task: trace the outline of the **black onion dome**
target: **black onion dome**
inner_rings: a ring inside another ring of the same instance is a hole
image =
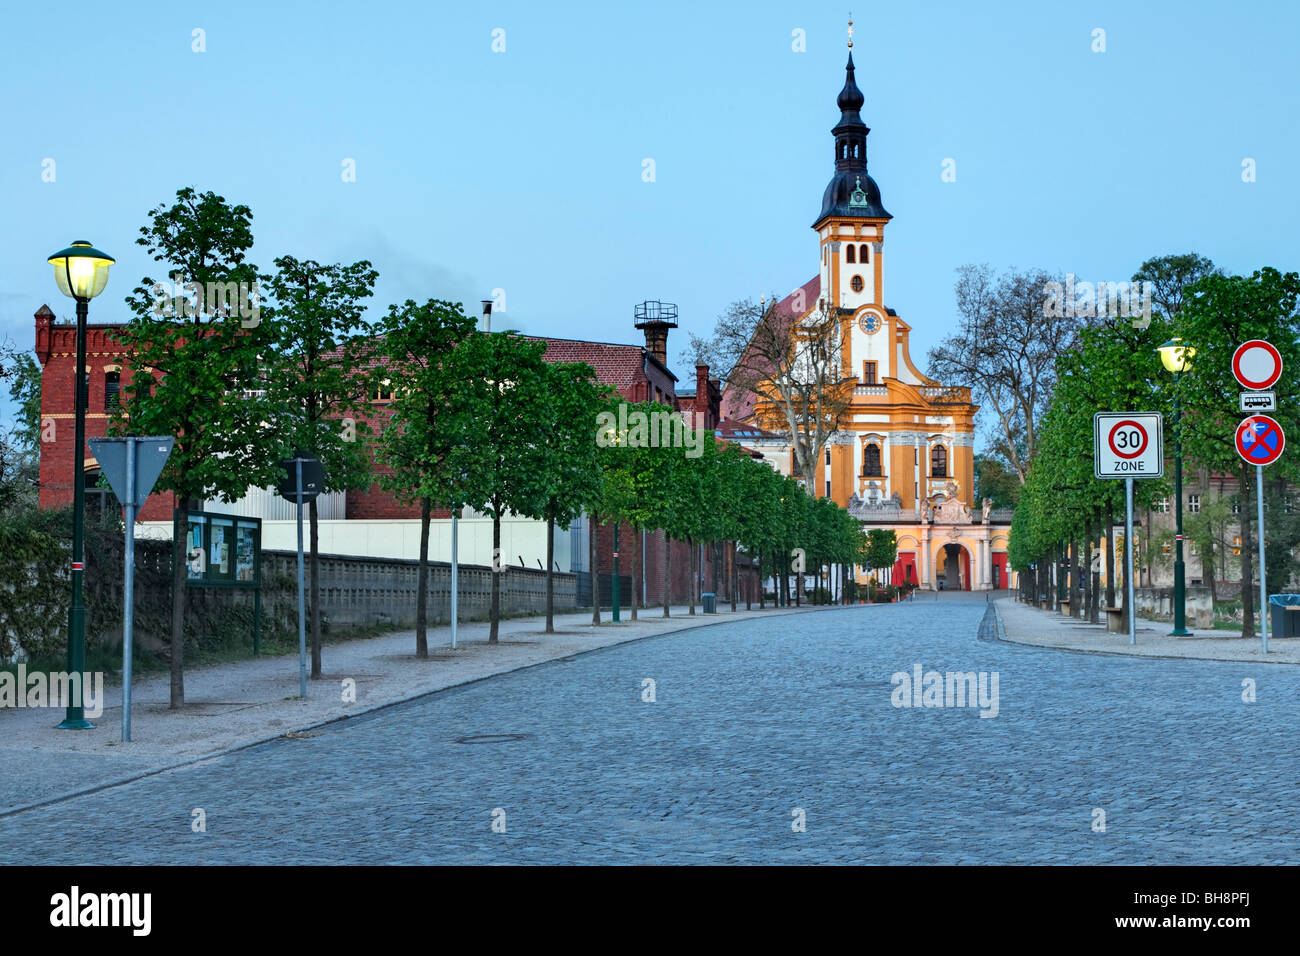
[[[850,50],[846,71],[845,83],[837,98],[837,105],[841,112],[840,120],[832,131],[835,137],[835,174],[826,188],[818,222],[829,216],[892,219],[883,207],[878,186],[867,173],[866,140],[870,131],[860,117],[860,110],[866,100],[856,84],[854,64]]]

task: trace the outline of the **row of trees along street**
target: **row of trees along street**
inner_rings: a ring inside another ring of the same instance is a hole
[[[1105,540],[1105,594],[1099,586],[1100,573],[1070,574],[1070,603],[1096,623],[1101,601],[1116,607],[1115,527],[1124,514],[1124,482],[1093,477],[1093,414],[1098,411],[1157,411],[1165,415],[1166,455],[1173,456],[1175,387],[1181,404],[1181,439],[1185,468],[1205,486],[1235,478],[1233,502],[1209,498],[1201,512],[1188,515],[1187,529],[1218,601],[1216,569],[1226,576],[1230,548],[1239,563],[1244,634],[1253,635],[1254,474],[1233,448],[1236,424],[1242,419],[1230,360],[1236,345],[1255,337],[1277,346],[1288,370],[1300,363],[1300,276],[1265,267],[1248,276],[1227,276],[1204,256],[1188,254],[1153,258],[1143,263],[1132,279],[1153,283],[1150,324],[1124,317],[1049,315],[1045,283],[1064,280],[1037,269],[995,277],[986,266],[964,266],[956,283],[959,329],[930,352],[930,372],[938,378],[971,382],[989,440],[977,461],[977,493],[1016,507],[1008,549],[1010,566],[1024,574],[1036,568],[1036,594],[1048,595],[1050,567],[1091,568],[1093,551]],[[1291,551],[1300,541],[1300,521],[1284,503],[1287,486],[1298,476],[1295,456],[1286,456],[1266,470],[1266,578],[1282,589],[1297,570]],[[1277,419],[1286,430],[1300,425],[1300,386],[1286,373],[1277,385]],[[1163,369],[1156,348],[1175,337],[1197,351],[1189,369],[1176,377]],[[1135,509],[1152,510],[1171,495],[1171,478],[1135,481]],[[1139,568],[1169,560],[1163,550],[1172,534],[1146,531],[1135,563]],[[1228,544],[1232,523],[1240,525],[1239,542]]]
[[[265,274],[247,259],[253,244],[252,211],[213,193],[186,188],[151,211],[137,241],[167,276],[177,278],[172,315],[160,314],[155,278],[146,275],[125,301],[132,317],[115,335],[128,351],[130,371],[109,434],[172,434],[177,442],[154,490],[175,493],[173,542],[186,540],[188,514],[212,498],[234,502],[251,487],[272,487],[281,476],[281,461],[300,449],[319,457],[325,470],[325,492],[366,488],[376,481],[403,503],[419,506],[421,518],[416,654],[428,656],[426,593],[430,520],[435,510],[470,507],[493,518],[493,545],[499,555],[502,517],[509,513],[548,522],[547,631],[553,630],[553,533],[584,513],[732,554],[743,549],[780,583],[778,602],[789,602],[788,571],[834,569],[843,584],[856,563],[893,564],[891,542],[868,543],[857,522],[831,500],[810,498],[796,482],[708,433],[698,449],[646,447],[632,435],[600,435],[600,414],[617,408],[617,396],[586,365],[543,362],[544,343],[506,332],[480,333],[458,303],[434,299],[393,304],[375,321],[365,316],[378,274],[369,261],[328,265],[283,254]],[[184,300],[181,283],[259,283],[264,297],[259,321]],[[172,708],[184,706],[185,561],[173,557],[170,654]],[[31,470],[39,424],[39,371],[28,357],[11,357],[4,367],[22,407],[30,446],[23,465]],[[322,676],[317,505],[308,505],[310,560],[309,597],[313,679]],[[489,641],[497,643],[500,613],[499,575],[493,575]],[[631,406],[632,410],[664,413],[663,405]],[[19,479],[15,467],[7,465],[5,486]],[[669,579],[669,549],[664,548],[663,576]]]

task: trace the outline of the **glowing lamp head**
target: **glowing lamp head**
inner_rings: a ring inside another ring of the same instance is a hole
[[[102,292],[107,282],[110,267],[116,260],[84,241],[74,241],[71,246],[50,256],[47,261],[53,266],[57,285],[63,294],[74,299],[90,299]]]
[[[1156,350],[1159,354],[1164,368],[1171,373],[1177,374],[1189,370],[1191,366],[1191,361],[1196,354],[1196,349],[1185,345],[1181,338],[1177,337],[1159,346]]]

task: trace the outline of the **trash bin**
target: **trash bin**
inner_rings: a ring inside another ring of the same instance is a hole
[[[1273,637],[1293,637],[1300,636],[1300,594],[1274,594],[1269,596],[1270,614],[1269,630]]]
[[[716,613],[716,593],[706,592],[702,594],[703,613],[708,614]]]

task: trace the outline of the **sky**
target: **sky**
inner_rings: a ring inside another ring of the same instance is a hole
[[[704,336],[732,300],[792,290],[817,274],[818,243],[811,226],[832,171],[836,96],[843,85],[849,5],[804,2],[680,3],[210,2],[133,2],[63,8],[5,2],[0,11],[0,337],[30,350],[36,309],[47,302],[62,320],[72,316],[45,258],[82,238],[117,258],[106,291],[91,304],[90,321],[126,321],[124,298],[144,276],[159,273],[135,241],[149,211],[188,185],[251,206],[259,267],[286,253],[325,262],[370,260],[379,272],[372,314],[411,297],[477,301],[497,294],[501,324],[535,334],[634,343],[633,306],[649,298],[678,303],[681,327],[669,336],[669,357],[682,378],[687,331]],[[1296,48],[1300,5],[1289,2],[898,3],[853,7],[856,78],[865,95],[869,169],[893,218],[885,233],[885,301],[912,325],[912,357],[924,369],[926,351],[955,328],[954,271],[966,263],[1073,273],[1090,281],[1123,281],[1148,257],[1195,250],[1231,273],[1300,266]],[[0,422],[11,418],[14,405],[0,394]]]

